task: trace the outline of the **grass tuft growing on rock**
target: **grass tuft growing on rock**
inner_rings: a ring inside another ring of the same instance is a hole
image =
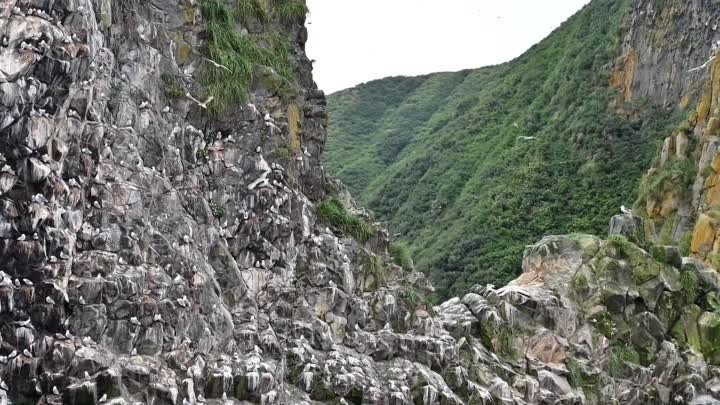
[[[666,193],[672,191],[677,191],[682,195],[688,193],[691,185],[696,176],[697,172],[696,166],[691,159],[673,158],[660,168],[656,169],[649,174],[643,177],[640,186],[640,191],[637,206],[641,203],[649,199],[659,199]]]
[[[621,235],[612,235],[607,238],[608,244],[613,247],[617,248],[621,254],[628,255],[631,251],[635,249],[635,248],[632,244],[625,236]]]
[[[266,11],[259,0],[238,0],[236,7],[237,16],[246,22],[250,19],[255,19],[261,22],[266,22],[268,17]]]
[[[570,384],[574,387],[581,387],[583,384],[583,374],[580,365],[577,360],[573,357],[568,357],[567,362],[567,366],[569,373],[569,380]]]
[[[638,352],[632,348],[615,345],[610,347],[609,352],[609,356],[607,369],[610,376],[614,378],[623,378],[623,371],[626,364],[631,364],[640,365],[640,356]]]
[[[383,259],[379,256],[370,254],[368,258],[368,271],[373,275],[375,282],[375,287],[378,288],[386,284],[387,280],[387,273]]]
[[[274,0],[273,15],[275,16],[283,22],[287,24],[298,23],[302,23],[308,12],[307,6],[303,2],[295,0]]]
[[[697,300],[698,296],[699,282],[697,274],[691,271],[686,271],[681,274],[680,278],[680,282],[682,286],[682,294],[685,300],[686,304],[692,304]]]
[[[421,305],[425,305],[428,310],[432,307],[432,303],[428,296],[427,296],[420,291],[413,287],[404,287],[400,293],[400,297],[407,306],[407,307],[411,309],[415,309]]]
[[[278,77],[282,85],[291,87],[294,80],[290,63],[288,45],[277,33],[257,34],[241,34],[238,25],[241,21],[250,17],[261,18],[264,14],[257,0],[245,0],[240,2],[236,8],[230,7],[225,0],[200,0],[201,12],[205,19],[208,36],[207,50],[209,59],[222,66],[209,62],[204,64],[202,80],[208,95],[214,97],[208,108],[211,115],[220,115],[231,105],[246,102],[255,73],[262,69],[271,72]]]
[[[409,248],[404,243],[398,242],[394,242],[389,245],[389,250],[395,264],[401,267],[406,271],[410,271],[414,269],[414,264],[412,258]]]
[[[349,212],[337,198],[330,198],[320,203],[317,208],[317,215],[320,220],[329,224],[346,235],[351,236],[361,242],[365,242],[375,234],[374,229],[365,221]]]

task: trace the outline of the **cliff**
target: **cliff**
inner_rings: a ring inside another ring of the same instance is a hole
[[[388,233],[355,206],[341,186],[327,181],[321,164],[327,121],[325,96],[314,86],[305,50],[304,3],[297,0],[254,1],[118,0],[1,0],[0,22],[3,26],[0,91],[0,271],[0,404],[379,404],[718,403],[719,319],[713,309],[720,286],[716,271],[670,247],[653,247],[649,253],[619,235],[605,241],[589,235],[551,236],[525,250],[523,275],[504,288],[475,286],[460,297],[431,308],[426,296],[433,290],[422,275],[391,264]],[[616,217],[616,230],[643,246],[640,218]],[[622,83],[641,83],[641,76],[633,76]]]

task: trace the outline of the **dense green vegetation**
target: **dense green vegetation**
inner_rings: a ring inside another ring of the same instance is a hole
[[[208,108],[212,114],[221,114],[229,105],[245,102],[251,82],[256,74],[261,74],[266,82],[272,84],[273,89],[284,95],[292,91],[294,80],[290,61],[287,41],[276,31],[269,31],[263,34],[242,34],[237,28],[240,23],[253,19],[264,23],[274,17],[285,23],[290,23],[302,20],[307,12],[305,3],[295,0],[272,0],[266,8],[260,0],[241,0],[233,7],[228,4],[227,0],[200,0],[201,13],[205,20],[208,37],[207,53],[210,60],[204,66],[202,79],[208,95],[215,98]]]
[[[670,128],[674,128],[686,113],[670,114],[642,101],[623,106],[621,114],[613,106],[618,94],[609,88],[610,62],[619,55],[619,24],[627,8],[627,1],[595,0],[544,40],[513,62],[488,68],[410,78],[398,77],[371,82],[330,96],[330,134],[325,157],[330,174],[340,177],[362,203],[370,208],[411,246],[416,267],[431,274],[441,299],[462,292],[476,282],[502,285],[519,274],[523,248],[547,234],[578,232],[604,234],[610,216],[618,212],[620,204],[630,206],[637,197],[638,182]]]

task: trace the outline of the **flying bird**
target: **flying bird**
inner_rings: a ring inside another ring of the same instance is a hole
[[[201,102],[195,98],[189,93],[187,93],[186,96],[189,99],[194,102],[199,106],[204,109],[207,109],[207,105],[212,101],[214,100],[214,96],[210,96],[205,102]]]
[[[712,57],[702,65],[692,69],[688,70],[688,74],[689,73],[700,70],[705,68],[714,60],[716,56],[714,56]]]
[[[202,58],[213,65],[217,68],[219,68],[227,70],[228,72],[232,72],[232,70],[225,66],[207,58]]]

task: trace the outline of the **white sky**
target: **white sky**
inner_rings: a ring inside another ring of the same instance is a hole
[[[307,0],[310,9],[307,53],[311,59],[316,59],[314,74],[319,87],[328,93],[350,87],[369,80],[398,75],[415,75],[443,71],[454,71],[496,64],[513,59],[546,36],[590,0]]]

